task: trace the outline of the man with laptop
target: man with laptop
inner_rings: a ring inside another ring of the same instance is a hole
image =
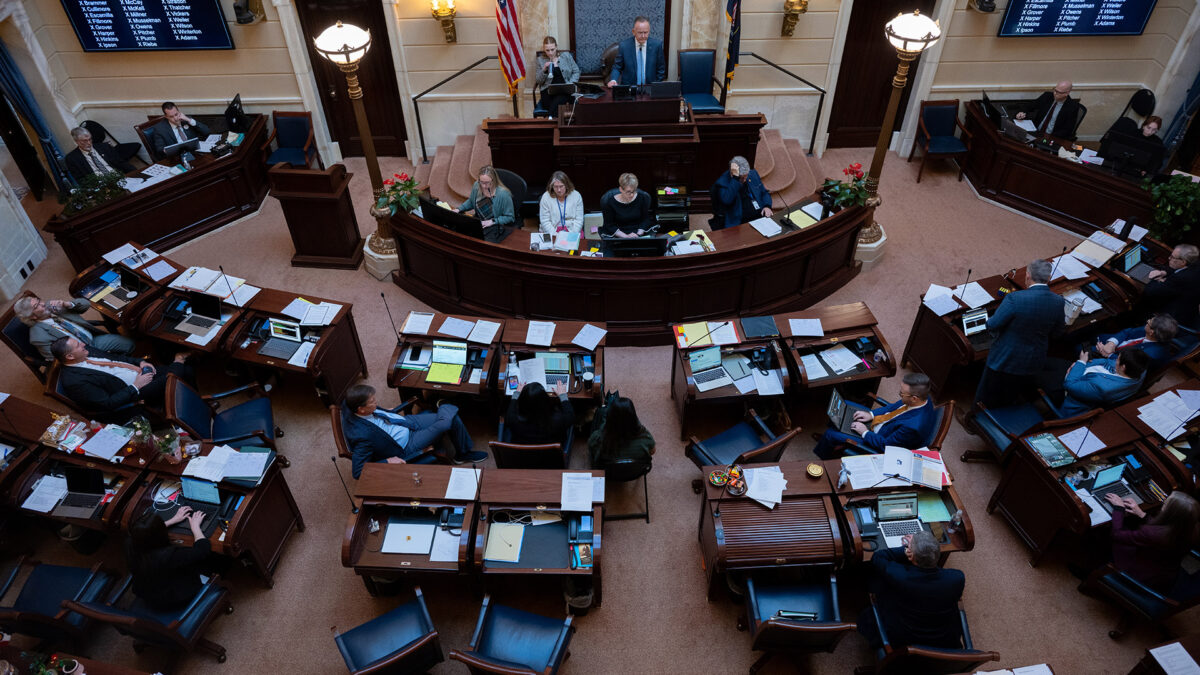
[[[903,376],[898,401],[872,411],[862,406],[845,402],[853,412],[848,431],[831,427],[818,437],[814,452],[820,459],[835,459],[841,457],[845,446],[851,444],[865,452],[876,454],[883,453],[887,445],[912,449],[921,447],[936,422],[936,412],[929,399],[930,383],[928,376],[921,373],[908,373]],[[840,425],[838,420],[833,419],[833,406],[830,407],[831,423]],[[835,390],[834,396],[841,397]]]
[[[437,412],[403,415],[377,408],[374,387],[359,383],[348,390],[342,408],[343,433],[352,455],[352,474],[356,479],[360,477],[364,465],[369,462],[406,463],[432,463],[439,458],[432,452],[426,453],[424,449],[434,444],[450,446],[452,461],[457,464],[481,462],[488,457],[486,452],[472,450],[473,442],[469,433],[459,417],[457,406],[447,403],[438,404]]]
[[[110,334],[90,323],[83,315],[90,307],[89,301],[83,298],[45,301],[29,292],[14,303],[14,313],[19,320],[29,327],[29,341],[46,360],[53,358],[50,347],[54,341],[64,337],[74,337],[86,345],[105,352],[128,355],[135,350],[135,342],[127,336]]]
[[[51,344],[51,352],[61,366],[60,383],[65,394],[86,413],[109,415],[123,406],[140,402],[154,408],[162,409],[167,373],[173,373],[194,386],[194,370],[184,362],[190,353],[182,352],[176,354],[174,361],[162,372],[149,362],[101,352],[91,353],[85,344],[73,337],[62,337]],[[126,418],[139,414],[140,408],[131,408]]]
[[[869,586],[879,618],[879,624],[870,606],[858,618],[859,631],[875,649],[881,648],[880,623],[892,647],[914,644],[933,647],[962,648],[962,626],[957,606],[965,586],[965,576],[961,570],[939,568],[940,547],[931,532],[922,531],[903,538],[903,546],[876,551],[870,560],[871,576]]]
[[[157,155],[164,156],[166,148],[194,139],[203,139],[210,135],[210,130],[206,125],[184,114],[175,103],[168,101],[161,105],[164,119],[153,127],[149,133],[149,139]]]

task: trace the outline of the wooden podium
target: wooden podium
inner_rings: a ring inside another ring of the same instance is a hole
[[[278,199],[282,207],[296,252],[290,261],[293,266],[347,269],[357,269],[362,262],[364,249],[348,187],[352,174],[347,172],[343,164],[335,164],[324,170],[294,169],[284,162],[268,169],[270,195]]]

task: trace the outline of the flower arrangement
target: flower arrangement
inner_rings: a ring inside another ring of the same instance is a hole
[[[861,163],[856,162],[843,169],[843,173],[847,178],[843,181],[828,179],[821,185],[821,192],[831,200],[833,206],[841,208],[851,206],[860,206],[864,205],[869,195],[866,185],[866,180]]]
[[[417,180],[406,173],[398,173],[383,181],[383,187],[378,196],[375,207],[380,210],[388,209],[393,216],[399,209],[409,213],[419,206],[418,196],[419,192]]]
[[[113,171],[102,175],[91,174],[80,180],[78,185],[64,192],[60,192],[58,197],[59,203],[64,205],[63,216],[70,216],[108,202],[124,194],[126,190],[123,186],[125,176],[118,172]]]
[[[47,656],[33,652],[22,653],[22,658],[29,659],[29,665],[31,675],[49,675],[70,674],[79,672],[79,663],[74,659],[53,654]]]

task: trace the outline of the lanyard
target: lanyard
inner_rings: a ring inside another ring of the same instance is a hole
[[[560,213],[560,223],[558,227],[557,231],[566,231],[567,229],[565,222],[565,197],[563,201],[556,200]]]

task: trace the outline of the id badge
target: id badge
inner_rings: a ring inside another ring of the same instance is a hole
[[[761,211],[761,207],[759,205],[756,200],[752,199],[751,202],[752,206],[755,211]]]

